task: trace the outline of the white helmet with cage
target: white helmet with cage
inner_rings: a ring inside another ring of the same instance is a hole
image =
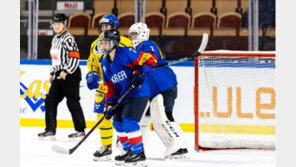
[[[137,33],[137,38],[133,40],[132,41],[134,47],[138,46],[141,42],[146,41],[149,39],[150,30],[145,23],[139,22],[138,23],[134,23],[129,29],[129,32],[128,32],[131,37],[131,33]]]

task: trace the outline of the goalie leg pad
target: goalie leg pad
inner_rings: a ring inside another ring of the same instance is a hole
[[[151,119],[154,129],[160,138],[161,140],[167,148],[167,150],[165,153],[165,157],[166,157],[182,148],[186,148],[186,142],[185,142],[183,133],[180,127],[177,123],[173,122],[170,122],[166,116],[165,110],[164,107],[163,97],[160,93],[159,95],[152,99],[150,107],[151,117]]]

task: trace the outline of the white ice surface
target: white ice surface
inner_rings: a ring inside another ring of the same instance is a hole
[[[54,152],[51,149],[52,144],[56,144],[63,147],[68,148],[73,148],[78,141],[68,141],[67,136],[68,134],[74,131],[71,129],[57,129],[57,133],[56,135],[57,141],[39,141],[37,135],[38,133],[43,131],[43,128],[30,128],[20,127],[20,166],[23,167],[101,167],[110,167],[115,166],[114,161],[104,162],[96,162],[92,160],[94,151],[99,148],[100,142],[98,130],[95,130],[79,148],[71,155],[65,155]],[[276,154],[274,150],[253,150],[249,149],[243,150],[228,150],[210,151],[196,152],[194,149],[194,137],[193,133],[185,133],[189,149],[188,160],[165,160],[162,158],[165,148],[158,137],[155,132],[151,132],[149,143],[145,149],[148,167],[160,167],[164,166],[173,167],[276,167]],[[119,151],[115,148],[115,144],[113,144],[113,157],[119,154]],[[114,130],[114,135],[116,134]]]

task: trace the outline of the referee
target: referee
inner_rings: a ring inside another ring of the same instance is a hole
[[[67,137],[72,138],[80,137],[85,135],[84,129],[86,128],[84,115],[79,101],[80,100],[79,91],[80,84],[81,78],[81,71],[79,67],[79,62],[80,56],[78,48],[73,36],[66,31],[66,26],[67,20],[65,14],[55,14],[52,20],[53,29],[56,34],[52,41],[50,52],[51,57],[52,61],[52,66],[50,70],[50,75],[49,79],[51,86],[48,94],[45,100],[45,117],[46,125],[45,132],[37,134],[40,138],[50,137],[50,139],[55,140],[55,136],[57,123],[57,106],[66,96],[68,109],[71,113],[72,118],[76,132]]]

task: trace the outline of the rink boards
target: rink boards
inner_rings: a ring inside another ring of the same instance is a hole
[[[20,65],[20,126],[39,127],[45,127],[45,122],[44,120],[45,116],[44,99],[50,85],[48,81],[49,77],[49,72],[51,61],[49,60],[21,60]],[[177,121],[180,122],[183,129],[188,132],[193,132],[194,130],[193,98],[194,70],[192,62],[185,62],[172,67],[178,77],[179,87],[178,97],[176,101],[174,114]],[[82,80],[80,84],[80,94],[81,100],[80,100],[87,123],[87,127],[90,128],[95,124],[97,119],[96,115],[93,111],[95,90],[90,91],[87,87],[85,77],[87,72],[86,61],[81,61],[80,66],[82,73]],[[58,107],[58,121],[57,126],[62,128],[73,127],[73,125],[70,113],[66,105],[66,101],[65,97]]]

